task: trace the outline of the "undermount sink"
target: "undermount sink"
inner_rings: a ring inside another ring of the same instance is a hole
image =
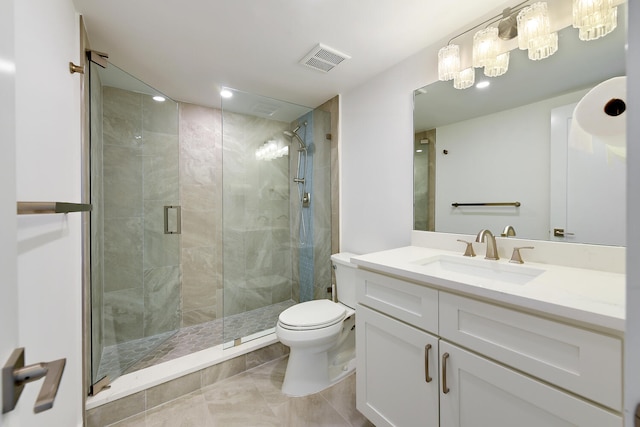
[[[421,271],[427,274],[444,278],[460,279],[463,275],[470,282],[484,279],[517,285],[524,285],[544,272],[544,270],[525,266],[504,263],[491,260],[477,259],[468,257],[447,255],[436,255],[436,256],[420,260],[413,263],[420,266]]]

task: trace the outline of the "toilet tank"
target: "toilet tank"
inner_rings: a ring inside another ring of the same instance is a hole
[[[344,252],[331,255],[331,261],[335,272],[336,280],[336,284],[337,300],[348,307],[355,309],[356,305],[355,287],[356,279],[356,265],[350,262],[350,258],[358,255],[356,254]]]

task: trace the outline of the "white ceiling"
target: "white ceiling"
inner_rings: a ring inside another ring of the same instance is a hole
[[[108,53],[109,61],[176,100],[208,106],[220,106],[219,88],[225,86],[312,107],[363,83],[402,60],[435,43],[440,42],[479,17],[503,9],[505,0],[130,0],[74,0],[77,9],[84,17],[92,49]],[[319,42],[352,57],[327,73],[319,72],[297,63]]]

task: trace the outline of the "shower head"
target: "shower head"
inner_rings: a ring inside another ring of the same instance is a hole
[[[297,139],[300,146],[299,150],[306,150],[306,146],[305,144],[298,134],[296,133],[300,126],[298,126],[292,131],[294,132],[286,130],[282,133],[287,136],[291,138],[295,137]]]

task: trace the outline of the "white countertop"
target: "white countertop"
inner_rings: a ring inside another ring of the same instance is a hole
[[[484,278],[472,281],[463,275],[427,273],[419,261],[431,257],[442,255],[464,258],[460,252],[414,246],[400,248],[352,257],[351,262],[362,268],[392,275],[428,285],[437,289],[453,291],[531,310],[600,328],[624,333],[625,319],[625,274],[540,263],[528,262],[522,266],[544,270],[544,272],[525,284],[513,284]],[[484,260],[481,255],[475,258],[480,262],[509,264],[509,259],[491,260]]]

